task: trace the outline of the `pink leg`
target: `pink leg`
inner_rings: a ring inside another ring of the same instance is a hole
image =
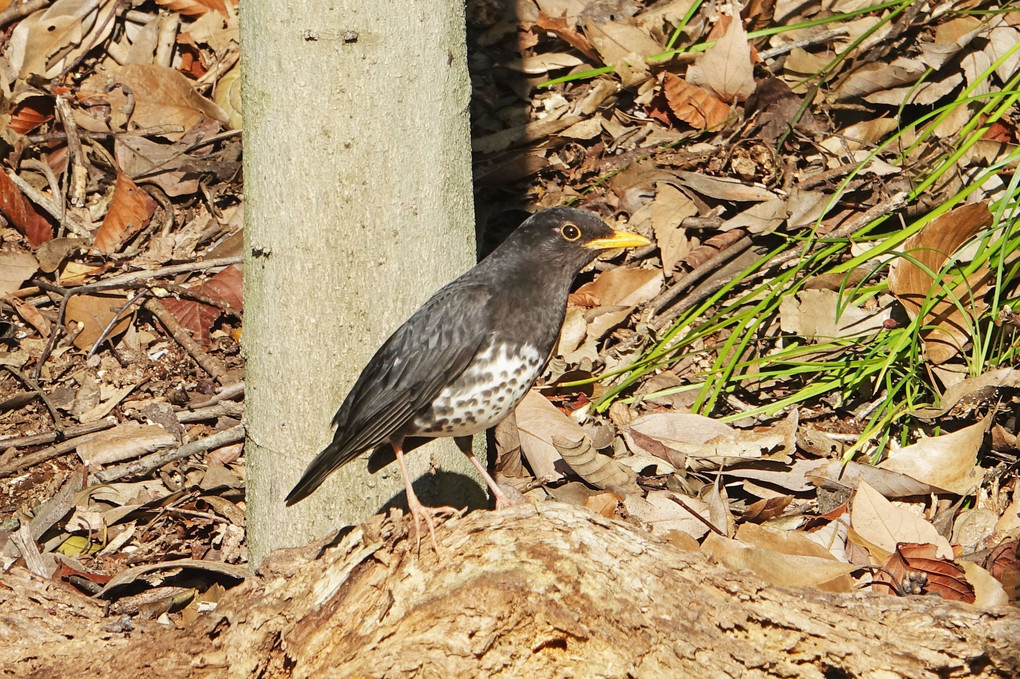
[[[470,436],[463,437],[455,437],[455,442],[460,450],[470,461],[479,472],[492,492],[495,499],[495,509],[500,509],[509,507],[515,504],[508,498],[488,472],[485,467],[474,454],[471,446],[472,440]]]
[[[432,544],[437,556],[440,555],[435,536],[434,516],[448,516],[458,513],[456,509],[448,506],[436,507],[428,507],[423,505],[414,493],[404,458],[401,443],[392,444],[403,477],[409,510],[414,520],[417,547],[420,551],[420,520],[424,520],[428,527]]]

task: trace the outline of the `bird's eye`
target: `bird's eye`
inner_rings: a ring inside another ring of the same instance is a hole
[[[580,229],[575,224],[568,223],[563,226],[560,231],[562,236],[565,240],[573,242],[579,239],[581,235]]]

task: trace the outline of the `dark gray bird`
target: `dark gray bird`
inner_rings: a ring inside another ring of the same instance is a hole
[[[438,291],[383,343],[364,369],[334,417],[335,432],[332,442],[316,456],[285,500],[288,507],[308,496],[334,471],[364,452],[388,443],[393,448],[404,479],[408,505],[420,543],[419,518],[426,522],[435,548],[433,516],[454,511],[451,507],[424,507],[414,493],[404,460],[403,441],[409,437],[451,437],[488,483],[498,509],[510,503],[471,450],[471,436],[493,426],[509,415],[540,375],[558,337],[573,279],[601,250],[642,246],[651,243],[642,236],[613,229],[596,216],[581,210],[561,207],[544,210],[531,216],[483,261]]]

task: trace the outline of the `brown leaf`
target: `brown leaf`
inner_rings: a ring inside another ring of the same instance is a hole
[[[54,118],[54,105],[51,98],[42,96],[32,96],[23,100],[15,106],[11,112],[11,118],[8,124],[9,128],[20,134],[26,134]]]
[[[689,83],[673,74],[667,72],[663,81],[663,86],[670,109],[674,116],[695,128],[704,130],[719,127],[725,122],[729,115],[729,107],[724,103],[706,91]]]
[[[755,87],[751,57],[751,48],[741,21],[730,19],[723,33],[715,38],[714,45],[698,56],[694,64],[690,66],[687,72],[687,79],[693,85],[705,88],[725,102],[744,101],[751,95]],[[713,35],[719,32],[718,24],[713,30]]]
[[[134,97],[135,104],[130,121],[142,128],[175,124],[183,128],[183,132],[160,135],[175,141],[191,128],[205,119],[212,119],[224,123],[229,122],[226,113],[217,105],[199,94],[190,80],[179,72],[173,69],[153,64],[127,64],[116,72],[115,78],[130,90]],[[119,108],[127,103],[126,97],[119,88],[109,93],[109,100],[112,108]]]
[[[776,0],[750,0],[743,8],[740,13],[741,18],[748,21],[746,28],[751,32],[767,27],[771,24],[775,13],[776,4]]]
[[[1000,582],[1011,600],[1015,601],[1020,600],[1020,539],[1006,539],[990,551],[983,564],[985,569]]]
[[[583,436],[579,439],[570,439],[559,436],[553,436],[552,443],[565,461],[576,474],[591,485],[601,490],[608,490],[624,494],[641,492],[636,480],[636,473],[611,457],[600,454],[595,450],[589,437]]]
[[[7,302],[11,304],[22,318],[31,325],[44,337],[48,337],[51,330],[51,325],[49,320],[33,305],[16,298],[7,298]]]
[[[117,251],[146,225],[151,217],[157,204],[152,198],[125,175],[118,174],[109,210],[96,234],[94,245],[96,249],[109,254]]]
[[[47,79],[53,79],[60,75],[69,64],[75,63],[91,49],[105,40],[116,26],[115,15],[121,4],[113,0],[105,0],[101,2],[87,3],[69,1],[56,2],[31,14],[16,25],[11,35],[6,55],[12,69],[23,79],[35,74]]]
[[[551,32],[577,50],[590,60],[594,61],[598,60],[598,55],[586,37],[574,30],[565,18],[551,18],[540,10],[536,27]]]
[[[0,297],[8,295],[19,289],[24,282],[33,276],[39,267],[39,263],[31,253],[20,251],[0,252]]]
[[[74,295],[68,301],[66,308],[66,320],[83,324],[83,329],[74,339],[75,346],[83,350],[90,350],[121,307],[128,301],[126,297],[120,296],[94,295]],[[111,338],[125,331],[128,327],[132,314],[127,314],[118,321],[106,337]]]
[[[191,299],[167,298],[160,301],[194,337],[204,344],[208,344],[210,340],[210,331],[222,312],[222,308]],[[191,289],[196,294],[225,304],[236,311],[242,308],[242,294],[243,276],[235,266],[230,266],[221,271],[204,283]]]
[[[38,247],[43,243],[53,238],[53,230],[50,224],[9,178],[5,172],[0,171],[0,210],[10,221],[17,230],[25,236],[33,247]]]
[[[922,266],[937,274],[949,258],[960,247],[992,222],[992,216],[985,202],[961,206],[933,220],[903,244],[902,251],[916,261],[899,258],[892,264],[888,280],[889,290],[897,297],[912,317],[916,317],[930,294],[948,293],[945,297],[935,302],[923,319],[925,326],[932,328],[924,333],[926,356],[935,363],[943,363],[956,356],[969,339],[971,322],[980,312],[980,297],[993,285],[988,268],[984,266],[951,291],[947,291],[941,280],[935,282]],[[971,318],[966,320],[953,301],[953,297],[961,303]]]
[[[964,569],[959,565],[937,555],[936,545],[920,543],[897,543],[895,552],[886,559],[882,566],[888,573],[877,572],[874,579],[879,582],[890,582],[895,585],[898,592],[908,594],[933,593],[947,599],[973,603],[975,599],[974,587],[966,580]],[[873,589],[877,589],[881,586],[873,585]]]
[[[616,493],[606,492],[589,497],[585,502],[585,507],[606,518],[620,518],[618,514],[624,499],[622,495]]]

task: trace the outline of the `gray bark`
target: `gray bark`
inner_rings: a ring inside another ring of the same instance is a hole
[[[309,461],[331,439],[330,419],[374,350],[431,293],[475,262],[468,120],[469,81],[467,72],[463,4],[457,0],[313,0],[299,4],[253,0],[242,5],[246,225],[245,304],[248,532],[252,564],[257,564],[273,549],[303,543],[341,525],[356,523],[403,493],[400,476],[394,465],[371,477],[360,460],[334,474],[314,496],[285,511],[282,500]],[[452,443],[432,443],[409,457],[415,476],[434,465],[444,471],[442,489],[477,502],[484,498],[472,469]],[[427,483],[421,499],[430,501]]]

